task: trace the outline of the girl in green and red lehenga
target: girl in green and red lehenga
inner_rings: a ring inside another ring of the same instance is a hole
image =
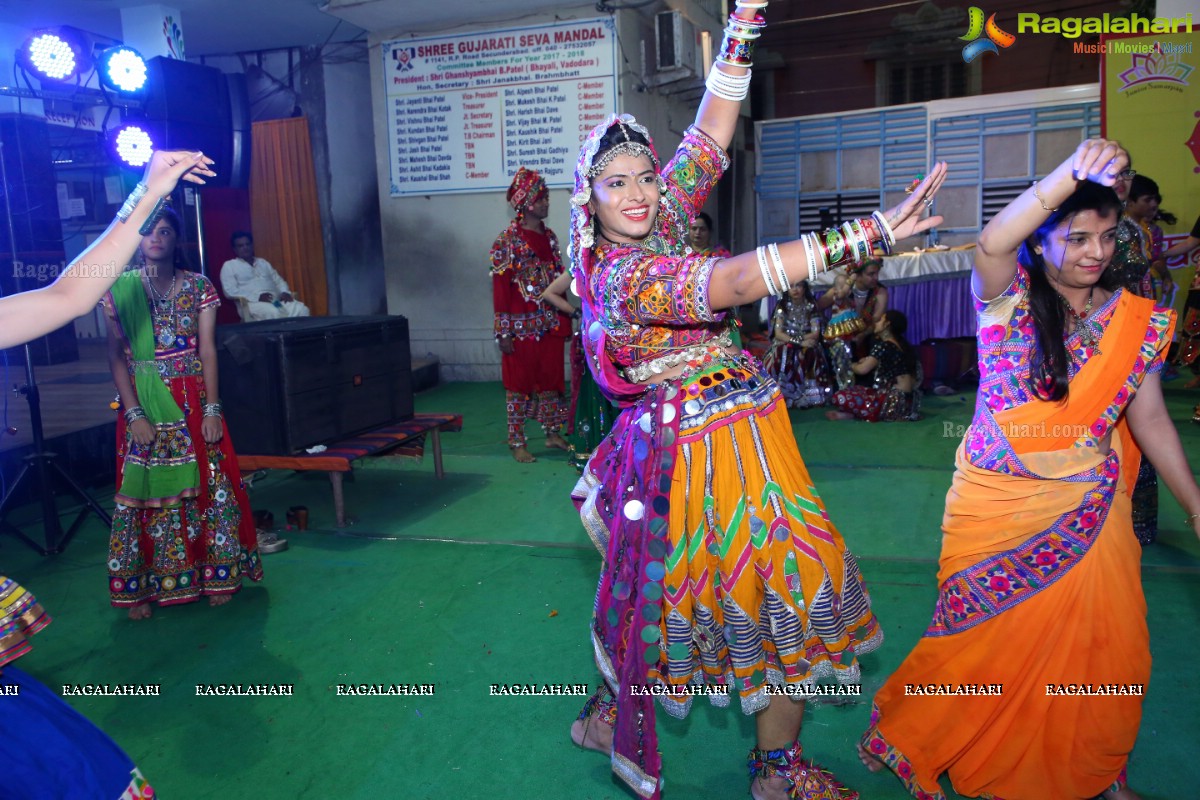
[[[123,408],[117,422],[117,489],[108,560],[111,602],[115,607],[128,608],[131,620],[149,618],[152,604],[168,605],[193,602],[206,595],[211,606],[223,605],[240,589],[243,578],[262,579],[256,530],[218,398],[214,327],[219,298],[210,280],[185,268],[177,251],[179,220],[169,208],[140,244],[144,267],[124,273],[102,302],[109,328],[109,361]]]

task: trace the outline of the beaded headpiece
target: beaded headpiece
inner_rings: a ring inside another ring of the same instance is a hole
[[[544,180],[536,171],[521,167],[514,176],[505,198],[515,210],[520,212],[537,199],[547,188]]]
[[[607,165],[610,155],[624,147],[640,149],[622,151],[632,155],[648,155],[658,176],[661,192],[662,180],[659,162],[649,132],[631,116],[613,114],[591,131],[583,142],[575,171],[575,184],[571,202],[571,223],[569,257],[572,271],[575,278],[573,289],[583,302],[583,345],[597,383],[606,396],[622,405],[641,395],[644,389],[628,383],[603,354],[605,335],[600,319],[603,312],[592,292],[588,278],[591,273],[595,240],[593,215],[588,205],[591,198],[593,177]],[[626,138],[596,159],[602,139],[614,125],[620,125]],[[649,145],[633,142],[628,135],[630,130],[640,134]]]

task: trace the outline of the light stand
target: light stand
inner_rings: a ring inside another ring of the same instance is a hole
[[[33,439],[33,453],[24,457],[21,470],[0,501],[0,533],[7,533],[16,537],[43,555],[60,554],[75,534],[90,511],[111,528],[112,518],[57,462],[57,453],[46,452],[40,407],[40,395],[36,382],[31,349],[28,342],[24,345],[26,385],[16,390],[26,396],[30,411],[30,422]],[[7,520],[10,503],[27,477],[35,486],[41,502],[44,547]],[[64,534],[60,520],[53,480],[58,477],[66,487],[83,505],[75,519]],[[8,180],[4,151],[5,143],[0,139],[0,178],[4,192],[6,217],[14,265],[19,259],[11,199],[11,187]]]

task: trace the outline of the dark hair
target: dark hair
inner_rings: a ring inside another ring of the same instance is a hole
[[[790,291],[791,286],[789,286],[789,291],[785,291],[780,297],[779,306],[786,313],[791,310],[794,300]],[[809,302],[813,302],[813,298],[809,284],[807,279],[803,279],[791,285],[800,285],[804,287],[805,296],[805,300]]]
[[[1020,247],[1018,259],[1026,267],[1029,277],[1029,306],[1036,334],[1036,347],[1031,359],[1030,374],[1034,392],[1040,399],[1054,401],[1064,398],[1068,392],[1068,369],[1069,359],[1065,343],[1066,313],[1061,296],[1050,283],[1046,274],[1047,266],[1043,256],[1035,250],[1035,245],[1043,245],[1050,233],[1066,220],[1083,211],[1094,211],[1101,216],[1115,215],[1119,219],[1121,212],[1121,203],[1114,189],[1085,180]],[[1102,288],[1114,292],[1121,284],[1113,271],[1106,267],[1097,284]]]
[[[903,357],[907,373],[912,374],[916,371],[916,359],[911,346],[905,336],[908,327],[907,316],[902,312],[896,309],[887,309],[882,316],[887,320],[890,332],[895,339]]]
[[[1155,196],[1161,205],[1162,199],[1160,188],[1156,181],[1141,174],[1137,174],[1132,178],[1127,200],[1132,202],[1144,196]],[[1174,225],[1178,221],[1176,215],[1159,207],[1155,220],[1160,219],[1169,225]]]
[[[157,228],[159,223],[166,222],[173,230],[176,236],[176,242],[173,253],[173,265],[176,270],[191,270],[190,265],[187,260],[180,242],[182,238],[182,224],[177,212],[169,205],[165,205],[154,227]],[[139,244],[138,255],[142,265],[145,265],[145,257]]]
[[[709,231],[713,231],[713,221],[711,216],[705,212],[699,212],[694,219],[698,220],[702,220],[705,224]]]
[[[231,235],[230,242],[231,246],[236,246],[236,242],[238,239],[245,238],[249,240],[252,245],[254,240],[250,232],[241,230],[237,230]]]

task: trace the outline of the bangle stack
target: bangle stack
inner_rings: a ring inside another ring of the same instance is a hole
[[[131,192],[118,212],[116,216],[119,221],[123,223],[127,221],[141,200],[148,192],[148,188],[145,183],[139,182]]]
[[[140,405],[131,407],[125,410],[124,417],[127,425],[131,425],[135,421],[139,419],[149,419],[143,408]]]
[[[748,69],[742,76],[729,75],[714,64],[706,80],[706,86],[709,92],[718,97],[740,103],[747,97],[752,72]]]
[[[893,232],[880,213],[876,211],[873,217],[849,221],[838,228],[831,228],[823,233],[808,233],[801,237],[808,266],[808,279],[813,282],[819,273],[848,263],[863,264],[870,258],[875,245],[879,245],[885,252],[890,253],[895,241]]]
[[[770,295],[778,296],[782,294],[781,290],[775,285],[768,262],[766,247],[758,246],[755,251],[763,281]]]
[[[212,403],[205,403],[202,407],[202,415],[205,417],[221,417],[223,408],[221,402],[216,402]]]
[[[756,11],[754,18],[749,20],[739,17],[736,12],[730,16],[724,32],[724,38],[715,62],[749,69],[753,64],[753,51],[755,43],[766,24],[765,18],[758,10],[766,7],[766,3],[738,2],[737,9],[750,9]]]

